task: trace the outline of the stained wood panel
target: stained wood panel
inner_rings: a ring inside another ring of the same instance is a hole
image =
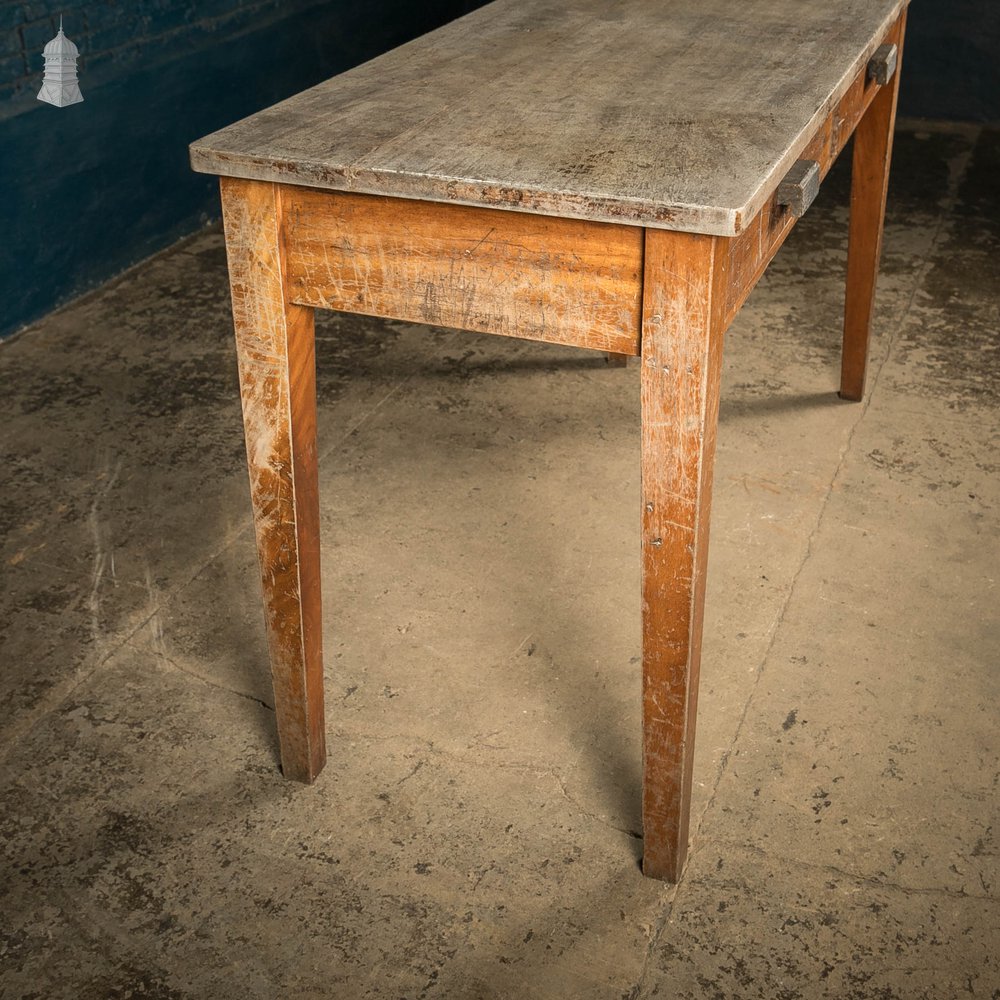
[[[283,187],[286,255],[291,297],[300,304],[592,348],[620,354],[638,354],[643,233],[641,228],[525,215],[511,212]]]

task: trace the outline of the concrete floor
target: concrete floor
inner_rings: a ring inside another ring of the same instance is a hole
[[[323,314],[318,335],[329,765],[313,788],[280,778],[248,502],[223,246],[216,229],[194,237],[0,346],[3,545],[0,812],[0,997],[7,998],[547,998],[935,998],[1000,996],[1000,736],[1000,332],[998,296],[1000,132],[907,127],[898,138],[867,402],[847,405],[836,398],[849,177],[841,163],[729,332],[717,463],[690,864],[677,888],[642,879],[639,794],[638,368],[612,369],[587,352],[424,327]]]

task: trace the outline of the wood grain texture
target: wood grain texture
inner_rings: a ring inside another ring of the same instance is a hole
[[[294,301],[307,305],[586,347],[623,354],[638,354],[643,232],[637,227],[532,216],[511,212],[282,186],[290,294]]]
[[[275,184],[223,178],[221,190],[256,541],[260,565],[282,766],[285,776],[310,783],[325,763],[315,382],[313,310],[289,302],[281,241],[281,206]]]
[[[780,205],[777,190],[740,235],[728,242],[730,280],[728,284],[727,325],[735,316],[790,232],[796,221],[794,214]],[[881,90],[868,76],[866,67],[862,67],[829,115],[818,126],[804,149],[803,159],[818,161],[821,178],[825,176]],[[905,22],[902,17],[892,24],[883,38],[885,42],[901,46]]]
[[[849,240],[840,396],[846,400],[860,401],[864,394],[870,333],[881,251],[883,228],[903,47],[905,20],[904,13],[893,41],[896,46],[896,68],[885,86],[880,87],[855,132],[853,153]]]
[[[641,372],[642,451],[643,785],[644,874],[677,882],[683,869],[687,850],[711,498],[729,261],[723,238],[648,230],[646,236]]]
[[[192,167],[205,172],[410,198],[509,208],[518,211],[735,236],[751,221],[874,52],[907,0],[744,0],[676,0],[668,5],[641,0],[498,0],[434,32],[192,144]]]

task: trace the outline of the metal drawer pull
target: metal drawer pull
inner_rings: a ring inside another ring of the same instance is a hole
[[[810,160],[798,160],[779,184],[776,191],[776,201],[778,205],[786,206],[791,214],[797,218],[802,216],[809,207],[818,193],[820,184],[820,174],[818,162]]]
[[[867,65],[867,78],[880,86],[886,85],[895,73],[897,66],[897,46],[893,44],[885,44],[877,48]]]

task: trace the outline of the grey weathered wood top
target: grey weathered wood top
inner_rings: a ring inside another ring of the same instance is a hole
[[[196,142],[191,147],[191,166],[202,172],[347,190],[734,236],[752,219],[908,0],[499,0],[461,19]]]

